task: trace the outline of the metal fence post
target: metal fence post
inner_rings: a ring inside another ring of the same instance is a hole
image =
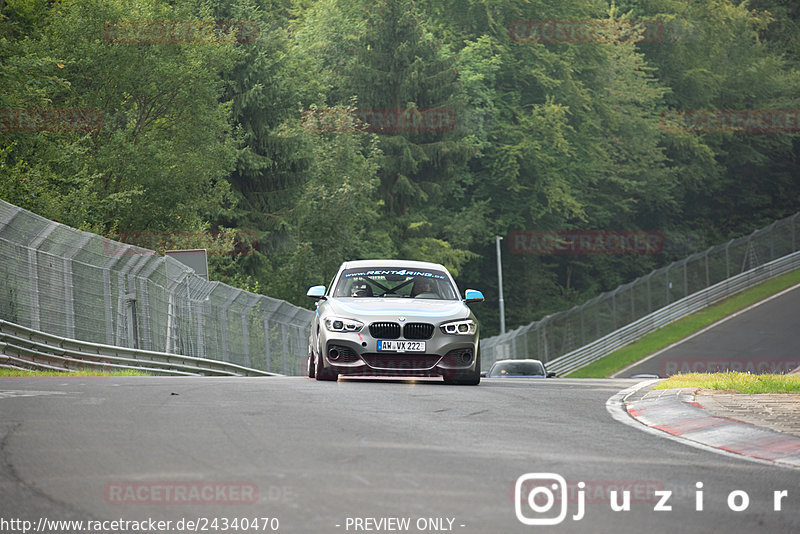
[[[73,256],[91,239],[91,234],[85,234],[72,249],[66,252],[64,258],[64,268],[63,279],[65,299],[64,306],[65,321],[66,337],[75,338],[75,314],[73,264]]]
[[[30,296],[31,318],[32,328],[39,330],[41,327],[41,315],[39,293],[39,284],[38,261],[39,248],[41,244],[56,227],[56,223],[51,223],[42,230],[28,245],[28,253],[29,259],[28,263],[30,288]]]
[[[667,266],[666,270],[665,271],[665,283],[666,299],[666,303],[669,304],[670,302],[670,296],[671,282],[669,276],[670,266]]]
[[[288,355],[289,349],[286,329],[286,325],[282,323],[281,326],[281,332],[283,348],[283,358],[284,356],[283,372],[285,372],[288,367]]]
[[[221,318],[221,324],[222,360],[226,362],[230,361],[228,338],[228,310],[238,296],[236,292],[231,292],[220,310]]]
[[[636,318],[635,294],[635,290],[634,290],[637,280],[631,285],[629,290],[631,298],[631,317],[634,321]]]
[[[137,305],[143,313],[141,324],[142,326],[139,342],[142,347],[148,350],[159,350],[160,346],[157,347],[153,336],[152,314],[151,305],[149,298],[149,282],[159,268],[163,264],[157,256],[144,256],[148,259],[142,263],[141,267],[137,269],[138,290],[136,294]],[[168,329],[167,335],[176,335]],[[170,294],[175,293],[174,287]],[[167,286],[169,292],[169,281],[168,280]],[[173,350],[176,345],[173,341]],[[165,345],[170,342],[166,340]],[[177,332],[177,324],[175,330]]]
[[[687,258],[684,262],[683,278],[684,284],[684,292],[683,296],[685,297],[689,294],[688,283],[688,265],[689,261]]]
[[[546,317],[543,321],[541,332],[541,336],[543,344],[543,363],[549,361],[549,351],[548,328],[549,324]]]
[[[725,255],[726,275],[726,279],[731,277],[730,276],[730,267],[729,248],[733,241],[734,240],[730,240],[725,246]]]
[[[619,287],[613,291],[611,295],[612,303],[612,329],[616,329],[617,321],[616,297],[616,293],[619,291]]]
[[[114,315],[113,310],[114,306],[112,301],[113,297],[111,282],[112,267],[123,257],[118,253],[116,257],[112,256],[102,265],[103,274],[104,296],[104,312],[106,325],[106,344],[115,345],[114,320]],[[119,279],[119,274],[117,278]]]
[[[243,347],[245,366],[251,367],[251,363],[249,341],[249,330],[247,322],[247,315],[249,311],[249,307],[245,307],[241,312],[241,323],[243,342]]]
[[[136,303],[136,294],[135,290],[126,294],[128,304],[130,331],[134,349],[140,349],[139,344],[138,321]],[[133,282],[135,288],[135,280]]]
[[[263,321],[265,344],[266,370],[271,372],[271,366],[270,343],[270,332],[269,317],[265,315]]]
[[[777,224],[777,220],[771,224],[769,228],[770,244],[770,256],[769,261],[775,258],[775,254],[774,250],[775,246],[775,238],[774,234],[775,232],[774,228]]]
[[[242,311],[242,331],[244,348],[245,366],[252,367],[252,361],[250,351],[248,317],[250,312],[258,303],[258,297],[254,295],[249,298],[250,302],[246,304]]]
[[[530,329],[530,325],[529,327],[525,329],[525,332],[523,336],[523,342],[525,358],[530,358],[530,354],[528,350],[528,330]]]
[[[196,341],[197,347],[195,355],[201,358],[206,358],[204,333],[205,329],[204,321],[206,304],[205,301],[195,301],[192,305],[192,309],[194,311],[196,326]],[[188,290],[188,284],[187,286],[187,292]]]

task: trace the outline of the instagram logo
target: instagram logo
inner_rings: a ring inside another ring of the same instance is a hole
[[[554,473],[527,473],[519,477],[516,482],[514,492],[515,512],[518,520],[522,523],[528,525],[555,525],[563,522],[567,513],[567,482],[562,476]],[[583,515],[583,501],[579,499],[579,508],[578,513],[574,519],[579,520]],[[557,501],[559,506],[557,513],[553,513]],[[527,504],[528,510],[523,510],[523,504]]]

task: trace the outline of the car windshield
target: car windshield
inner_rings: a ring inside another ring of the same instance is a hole
[[[334,297],[381,297],[456,300],[460,297],[444,271],[421,269],[409,269],[393,267],[346,269],[340,277],[333,294]]]
[[[492,377],[515,376],[544,376],[545,372],[543,366],[540,362],[511,362],[499,363],[493,366],[488,376]]]

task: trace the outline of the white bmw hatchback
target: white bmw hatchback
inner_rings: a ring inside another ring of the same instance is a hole
[[[317,311],[311,325],[308,355],[308,376],[320,380],[336,380],[339,375],[432,377],[441,376],[446,383],[476,385],[480,382],[479,329],[477,320],[467,304],[485,300],[480,291],[467,289],[462,300],[453,278],[444,266],[434,263],[392,260],[364,260],[343,263],[330,287],[316,286],[309,289],[307,296],[317,299]]]

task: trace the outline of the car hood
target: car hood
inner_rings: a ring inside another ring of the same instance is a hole
[[[458,319],[470,317],[470,310],[461,300],[414,299],[392,298],[329,298],[325,303],[325,313],[340,315],[352,318],[358,318],[373,317],[377,318],[396,317],[440,319]]]

